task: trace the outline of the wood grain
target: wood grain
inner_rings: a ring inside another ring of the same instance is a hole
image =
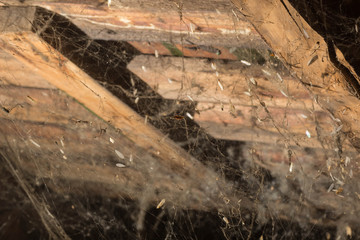
[[[320,109],[309,95],[307,89],[303,87],[300,83],[291,77],[282,73],[278,73],[282,75],[282,81],[278,78],[277,73],[263,66],[247,66],[239,61],[225,63],[221,61],[209,61],[205,59],[186,59],[171,57],[156,58],[152,56],[136,56],[127,67],[136,74],[161,95],[165,98],[184,100],[189,100],[189,95],[193,100],[201,102],[226,103],[245,105],[260,105],[259,100],[263,101],[267,106],[280,107],[287,107],[303,109]],[[252,78],[257,82],[255,86],[249,79]],[[263,70],[272,75],[270,76],[264,73]],[[220,87],[219,81],[223,89]]]
[[[285,108],[281,108],[267,107],[268,112],[261,106],[247,106],[223,104],[224,105],[209,103],[198,103],[197,108],[199,112],[195,114],[194,118],[197,123],[205,129],[208,133],[217,138],[223,139],[254,142],[275,143],[285,145],[308,147],[321,147],[321,143],[318,138],[320,137],[323,144],[330,146],[335,134],[334,130],[336,127],[331,124],[332,120],[330,116],[325,112],[320,111],[316,112],[311,112],[304,110]],[[328,137],[319,136],[318,133],[326,135]],[[310,135],[310,139],[307,135],[307,131]]]
[[[350,94],[345,88],[346,80],[339,70],[334,67],[329,58],[327,49],[327,45],[323,38],[315,31],[307,23],[296,11],[287,0],[281,1],[272,0],[268,1],[263,0],[257,1],[231,0],[237,7],[242,9],[244,14],[274,51],[281,57],[283,62],[291,68],[291,69],[303,83],[306,83],[313,97],[315,98],[322,108],[332,113],[336,118],[340,119],[343,125],[342,132],[344,132],[357,150],[360,151],[360,127],[358,117],[360,113],[359,107],[360,103],[358,99]],[[317,60],[313,62],[311,60],[316,58]]]
[[[75,0],[61,1],[24,1],[24,3],[15,2],[11,0],[4,0],[0,5],[36,6],[40,6],[57,13],[69,19],[90,37],[94,39],[125,41],[146,41],[159,42],[166,41],[181,44],[185,38],[197,44],[227,46],[240,46],[257,47],[267,49],[267,46],[248,22],[244,21],[237,9],[233,7],[229,1],[215,1],[217,0],[199,2],[195,1],[182,1],[180,4],[163,0],[154,2],[149,0],[139,2],[129,1],[113,1],[110,7],[103,1],[99,1],[95,0],[91,1],[81,2]]]
[[[219,202],[214,200],[219,197],[220,193],[227,195],[227,189],[230,189],[228,183],[222,180],[218,174],[207,168],[189,155],[182,149],[166,137],[153,127],[145,123],[144,119],[105,89],[76,66],[38,38],[36,35],[30,33],[18,34],[13,34],[9,33],[1,36],[1,49],[6,52],[13,55],[17,60],[23,63],[25,67],[29,68],[38,73],[50,83],[74,98],[89,110],[109,124],[113,126],[126,138],[130,140],[149,155],[157,160],[152,163],[160,168],[172,173],[173,178],[167,180],[182,187],[173,190],[176,191],[188,191],[188,194],[181,195],[181,202],[188,202],[197,206],[212,207],[218,208]],[[242,198],[244,203],[248,201],[240,192],[236,199]],[[252,204],[250,203],[245,208],[252,208]],[[156,174],[152,180],[156,181]]]

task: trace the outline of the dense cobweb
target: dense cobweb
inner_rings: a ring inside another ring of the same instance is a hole
[[[127,66],[134,57],[142,54],[126,42],[95,40],[91,39],[67,19],[38,7],[33,29],[41,38],[138,113],[146,123],[154,126],[203,164],[212,169],[232,185],[234,196],[240,191],[257,206],[250,211],[242,206],[241,199],[236,202],[228,200],[226,196],[220,196],[218,201],[228,206],[224,211],[173,206],[168,202],[149,199],[143,188],[129,184],[129,189],[116,189],[116,175],[113,185],[101,179],[101,174],[107,174],[107,167],[118,168],[125,167],[117,158],[139,159],[143,149],[132,148],[135,156],[112,147],[117,137],[124,137],[120,130],[92,115],[86,119],[75,118],[59,119],[63,124],[45,121],[31,122],[24,119],[9,117],[12,111],[26,106],[12,106],[7,99],[1,101],[3,113],[1,117],[3,144],[1,150],[1,202],[0,239],[7,239],[242,239],[333,239],[337,236],[355,236],[357,220],[354,216],[359,212],[356,202],[359,195],[352,167],[357,159],[357,155],[341,132],[342,122],[317,105],[315,96],[296,80],[270,49],[254,49],[225,46],[238,57],[238,61],[215,59],[199,59],[218,80],[212,83],[220,94],[230,86],[222,77],[228,71],[237,71],[228,66],[239,68],[246,74],[246,91],[236,92],[230,97],[248,100],[247,106],[220,97],[214,96],[209,108],[228,113],[233,119],[217,123],[222,127],[228,126],[233,121],[244,118],[248,129],[253,129],[252,141],[225,140],[212,136],[208,130],[194,121],[194,117],[209,109],[199,109],[199,102],[184,89],[179,90],[177,99],[165,99],[137,76],[128,70]],[[87,109],[77,110],[75,99],[56,89],[43,89],[43,94],[65,102],[65,109],[51,109],[49,114],[66,116],[65,111],[78,111],[79,116],[85,116]],[[93,176],[82,172],[84,165],[89,169],[104,165],[104,172],[93,172]],[[31,93],[37,89],[26,88],[24,101],[40,101],[31,97]],[[287,104],[280,108],[268,105],[277,97]],[[187,81],[187,68],[182,60],[183,81]],[[101,146],[103,153],[91,149],[91,143]],[[273,143],[261,138],[266,134],[275,139]],[[150,173],[145,180],[156,179],[156,173]],[[49,131],[59,138],[46,139]],[[2,86],[6,92],[17,86]],[[305,127],[294,126],[292,122],[301,122]],[[303,98],[297,92],[307,93],[309,97]],[[132,146],[132,142],[124,139],[126,146]],[[78,139],[77,143],[66,141],[69,139]],[[158,60],[171,57],[159,55]],[[39,107],[46,108],[46,104],[38,103]],[[354,29],[348,29],[347,34],[353,33]],[[139,165],[146,166],[145,159]],[[53,142],[52,148],[48,144],[49,140]],[[343,22],[353,21],[348,17]],[[181,59],[185,56],[171,56]]]

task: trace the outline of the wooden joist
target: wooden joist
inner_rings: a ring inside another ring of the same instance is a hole
[[[269,107],[267,108],[268,112],[262,107],[254,106],[228,105],[224,105],[209,103],[198,103],[197,108],[199,110],[199,114],[195,115],[199,121],[206,121],[211,119],[213,122],[227,124],[237,124],[249,127],[255,127],[268,129],[269,131],[276,132],[277,128],[282,129],[280,130],[291,129],[291,133],[304,134],[306,129],[315,136],[316,134],[314,129],[315,121],[322,127],[331,127],[331,118],[326,112],[311,112],[304,110],[285,108],[275,108]]]
[[[96,39],[128,41],[133,41],[172,42],[180,44],[186,39],[197,44],[207,45],[232,46],[241,46],[258,47],[267,49],[266,45],[249,23],[243,20],[239,11],[228,1],[220,1],[214,0],[206,2],[206,4],[200,4],[193,1],[171,2],[163,0],[155,2],[149,0],[140,2],[128,1],[113,1],[109,7],[105,1],[94,0],[83,3],[75,0],[61,1],[46,1],[36,0],[20,2],[15,2],[11,0],[5,0],[0,3],[0,5],[39,6],[55,12],[69,19],[91,38]]]

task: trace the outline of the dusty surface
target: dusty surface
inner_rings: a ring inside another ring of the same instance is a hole
[[[33,34],[1,34],[1,77],[0,102],[1,106],[0,131],[7,137],[1,138],[1,188],[5,189],[3,197],[0,222],[21,230],[0,232],[0,237],[21,238],[3,234],[31,234],[33,239],[52,237],[61,239],[70,238],[104,239],[108,238],[147,239],[208,239],[212,238],[235,239],[278,239],[332,239],[350,237],[356,238],[360,200],[358,155],[351,143],[357,148],[358,99],[344,89],[344,78],[331,63],[323,38],[310,28],[285,0],[285,6],[277,1],[236,1],[240,10],[273,49],[276,55],[290,68],[290,72],[276,65],[243,59],[246,63],[179,57],[136,56],[129,66],[140,78],[127,71],[126,66],[136,52],[124,43],[92,40],[64,18],[44,10],[37,11],[38,32],[48,43]],[[148,12],[144,16],[158,28],[171,26],[175,37],[177,31],[189,32],[190,20],[202,28],[195,28],[192,38],[215,47],[219,40],[229,49],[228,44],[241,45],[250,39],[234,40],[240,35],[223,34],[215,41],[214,36],[222,31],[204,27],[209,17],[222,28],[243,20],[231,11],[231,6],[223,1],[199,2],[184,1],[182,6],[175,2],[151,2],[113,1],[110,7],[105,2],[89,1],[79,4],[74,1],[27,1],[23,4],[43,5],[76,21],[87,21],[85,25],[77,24],[93,37],[120,40],[119,34],[113,34],[104,23],[118,24],[119,30],[127,26],[116,14],[122,13],[130,19],[143,10]],[[217,138],[238,137],[237,129],[243,129],[242,136],[246,142],[218,140],[209,135],[219,131]],[[138,36],[141,41],[150,40],[149,32],[140,33],[131,29],[121,37]],[[169,9],[169,22],[159,20],[164,9]],[[209,38],[195,38],[205,31],[212,32]],[[245,134],[254,129],[265,131],[258,134]],[[156,39],[169,39],[169,35],[158,34]],[[228,15],[219,23],[214,16]],[[277,57],[263,48],[269,59]],[[300,134],[299,141],[294,141],[293,134]],[[144,21],[135,26],[147,26]],[[201,129],[202,123],[212,123]],[[197,16],[200,10],[206,17]],[[248,37],[255,33],[252,27]],[[102,87],[107,87],[116,97]]]

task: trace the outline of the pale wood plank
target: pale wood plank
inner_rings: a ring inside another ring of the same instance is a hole
[[[339,137],[341,133],[339,127],[339,123],[335,124],[330,114],[324,111],[319,111],[311,112],[306,110],[286,108],[279,108],[269,107],[255,106],[246,106],[225,104],[203,103],[198,103],[197,106],[198,113],[195,113],[194,120],[211,135],[216,138],[237,141],[245,141],[257,143],[263,143],[280,145],[285,146],[293,146],[313,148],[321,148],[333,150],[339,148],[337,140],[341,142],[342,150],[351,151],[352,147],[348,141],[344,141],[343,137]]]
[[[261,106],[247,106],[223,104],[198,103],[197,108],[199,112],[195,114],[194,118],[201,126],[203,122],[212,122],[215,124],[219,124],[219,128],[226,128],[231,133],[231,126],[237,126],[237,128],[248,129],[255,129],[269,131],[267,132],[277,134],[281,133],[285,136],[289,135],[295,135],[302,136],[306,142],[310,141],[306,136],[306,131],[308,131],[313,138],[317,138],[317,132],[316,128],[320,128],[322,132],[327,132],[330,136],[332,131],[334,131],[335,126],[331,124],[332,120],[328,113],[324,112],[310,112],[305,110],[301,110],[288,108],[277,108],[267,107],[267,111]],[[246,135],[239,137],[239,140],[246,141],[245,137]],[[220,139],[226,139],[227,135],[226,134]],[[256,139],[253,138],[248,141],[253,141]]]
[[[35,12],[35,7],[26,7],[18,6],[20,7],[12,6],[1,7],[4,3],[0,3],[0,30],[0,34],[7,32],[16,32],[31,31],[32,27],[32,21],[34,20]]]
[[[221,139],[237,141],[243,141],[273,144],[281,146],[289,146],[312,147],[321,147],[321,145],[316,138],[309,138],[304,134],[302,135],[298,134],[294,134],[287,132],[281,134],[264,130],[260,128],[249,128],[249,127],[236,124],[226,124],[222,125],[214,122],[199,122],[197,123],[211,135],[216,138]]]
[[[42,124],[26,121],[11,120],[0,118],[0,144],[16,152],[21,158],[12,160],[16,167],[39,178],[63,179],[67,181],[80,181],[84,183],[90,183],[103,184],[108,190],[109,195],[119,194],[123,197],[138,198],[139,190],[148,188],[145,183],[151,183],[154,192],[148,191],[149,201],[156,202],[160,199],[165,198],[171,203],[176,205],[183,201],[183,192],[176,190],[180,187],[186,187],[166,179],[172,175],[171,170],[157,165],[157,182],[152,178],[149,163],[154,163],[154,157],[135,146],[133,142],[116,133],[115,129],[107,129],[106,133],[100,134],[97,128],[101,121],[84,124],[69,124],[65,125],[49,124]],[[122,160],[115,154],[114,149],[121,151],[126,157]],[[190,200],[188,207],[201,209],[206,206],[193,205]],[[115,166],[120,162],[125,165],[124,169]],[[109,135],[114,139],[114,143],[109,142]],[[128,158],[131,152],[133,153],[131,162]]]
[[[33,71],[33,69],[29,68],[19,61],[13,56],[9,53],[6,52],[2,49],[0,49],[0,85],[15,85],[19,86],[32,87],[50,89],[54,89],[55,87],[46,81],[40,74]],[[2,41],[7,41],[3,39]]]
[[[152,56],[141,55],[134,58],[127,67],[146,82],[156,91],[165,98],[184,100],[189,100],[189,97],[196,101],[204,102],[227,103],[246,105],[260,105],[259,100],[263,101],[266,105],[276,107],[287,107],[303,109],[319,109],[319,107],[310,97],[307,90],[300,83],[289,76],[281,72],[283,82],[278,78],[277,73],[261,66],[247,66],[239,61],[226,63],[219,61],[215,61],[210,62],[205,59],[186,59],[171,57],[156,58]],[[251,82],[249,78],[254,78],[256,85]],[[270,76],[263,72],[264,70],[272,75]],[[219,80],[223,89],[219,86]]]
[[[89,123],[94,120],[89,118],[89,113],[85,108],[75,101],[65,93],[57,89],[48,89],[24,87],[0,85],[0,105],[2,108],[0,115],[10,119],[45,123],[59,124],[63,125],[86,122]]]

